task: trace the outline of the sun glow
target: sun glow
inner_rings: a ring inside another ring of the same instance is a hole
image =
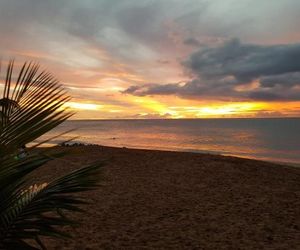
[[[102,108],[102,105],[95,104],[89,103],[70,102],[69,101],[66,105],[66,107],[77,110],[94,110],[94,111],[98,110]]]
[[[170,110],[166,105],[158,101],[151,98],[145,97],[141,97],[143,98],[137,98],[135,99],[135,103],[136,103],[141,107],[145,109],[149,110],[153,112],[155,112],[161,115],[168,113],[174,113],[174,111]]]
[[[235,116],[248,114],[253,114],[253,115],[258,111],[262,109],[263,109],[264,105],[260,103],[229,103],[231,104],[217,105],[207,106],[199,108],[198,112],[197,117],[214,117],[228,115],[232,116],[235,115]]]
[[[75,101],[67,103],[65,106],[77,112],[73,119],[87,119],[91,118],[96,119],[134,119],[138,118],[149,119],[166,118],[170,119],[193,118],[227,118],[280,117],[284,116],[295,117],[299,113],[300,107],[300,102],[286,103],[274,102],[270,103],[262,102],[225,102],[203,101],[175,99],[170,97],[159,98],[147,97],[135,97],[119,94],[107,98],[118,98],[119,101],[112,104],[105,104],[94,101],[95,102],[86,102],[76,99]]]

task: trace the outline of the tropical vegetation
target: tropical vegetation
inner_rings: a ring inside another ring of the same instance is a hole
[[[17,157],[19,149],[31,143],[36,139],[60,124],[73,114],[64,108],[66,103],[70,98],[62,85],[49,72],[41,71],[38,64],[27,62],[20,66],[18,74],[14,75],[15,62],[9,60],[6,72],[1,84],[3,96],[0,102],[0,229],[0,249],[47,249],[43,241],[43,236],[58,237],[70,237],[61,228],[66,225],[74,225],[74,221],[70,220],[66,215],[65,211],[81,211],[81,204],[87,202],[77,193],[97,188],[99,180],[99,173],[102,163],[96,163],[77,170],[47,183],[31,183],[29,178],[32,173],[54,157],[33,149],[36,145],[29,148],[27,157]]]

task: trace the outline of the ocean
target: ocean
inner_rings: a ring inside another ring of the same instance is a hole
[[[57,144],[70,139],[76,137],[75,141],[86,143],[109,146],[135,148],[180,151],[199,152],[203,152],[274,161],[278,161],[296,163],[300,163],[300,118],[270,118],[266,119],[203,119],[153,120],[73,120],[67,121],[37,140],[37,142],[50,138],[71,129],[76,129],[67,134],[52,140],[50,144]]]

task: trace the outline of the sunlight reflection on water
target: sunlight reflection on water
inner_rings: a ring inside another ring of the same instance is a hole
[[[89,143],[110,146],[139,148],[199,152],[212,152],[251,158],[281,161],[287,161],[300,163],[300,136],[298,132],[300,125],[300,119],[292,118],[287,119],[227,119],[183,120],[136,120],[84,121],[68,121],[63,124],[43,137],[44,139],[75,127],[76,131],[70,133],[59,140],[52,141],[58,143],[64,140],[67,140],[75,136],[79,136],[79,141]]]

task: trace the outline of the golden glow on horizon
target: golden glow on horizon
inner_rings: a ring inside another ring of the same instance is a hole
[[[141,107],[162,116],[167,115],[172,117],[173,118],[183,118],[183,116],[179,115],[178,115],[177,111],[173,110],[172,110],[166,105],[152,98],[148,97],[138,97],[140,98],[135,98],[135,103],[136,103]],[[141,115],[150,114],[147,112],[145,112]]]
[[[165,112],[167,108],[166,106],[159,102],[150,98],[146,97],[138,97],[140,98],[135,98],[134,102],[138,104],[138,106],[148,109],[155,112],[160,113],[160,114]]]
[[[169,114],[171,118],[205,118],[216,117],[214,118],[221,117],[230,117],[255,116],[258,111],[267,109],[267,103],[235,102],[237,103],[220,103],[218,104],[212,103],[208,105],[204,103],[199,105],[191,106],[185,106],[165,107],[164,112]]]
[[[94,110],[92,111],[100,110],[102,107],[102,105],[88,103],[72,102],[68,102],[66,105],[66,107],[77,110]]]
[[[300,117],[300,102],[224,102],[209,100],[189,100],[171,96],[154,96],[156,97],[146,96],[140,97],[122,94],[118,91],[112,94],[108,93],[105,97],[101,96],[98,100],[88,101],[89,97],[93,94],[98,95],[97,90],[103,90],[99,88],[88,88],[68,87],[71,91],[76,91],[74,101],[68,102],[64,107],[71,109],[76,113],[71,119],[133,119],[140,118],[144,119],[159,118],[179,119],[182,118],[238,118],[273,117]],[[0,81],[0,92],[3,92],[3,85]]]
[[[231,104],[215,105],[208,106],[202,107],[200,107],[198,111],[197,117],[208,117],[213,116],[211,117],[226,115],[236,115],[247,114],[252,113],[252,114],[264,108],[265,105],[260,103],[229,103]]]
[[[299,116],[300,106],[300,102],[283,103],[245,102],[218,103],[210,101],[206,102],[185,101],[177,100],[172,102],[172,99],[160,100],[149,97],[136,97],[128,96],[127,98],[121,99],[123,103],[109,104],[85,103],[78,100],[75,102],[70,102],[67,106],[76,111],[75,119],[120,119],[141,118],[145,119],[158,118],[169,118],[173,119],[188,118],[244,118],[248,117],[252,118],[259,117],[292,117]],[[169,105],[176,103],[176,106]]]

